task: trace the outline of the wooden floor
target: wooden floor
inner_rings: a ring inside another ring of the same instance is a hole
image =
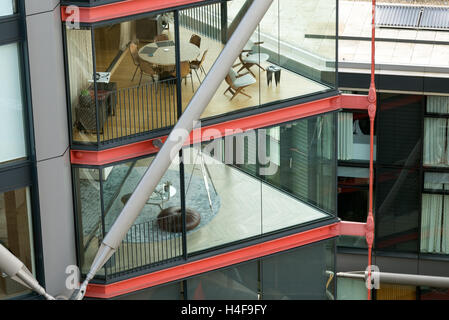
[[[139,84],[140,74],[138,70],[134,80],[131,80],[136,69],[129,51],[125,50],[120,57],[112,70],[111,81],[116,83],[119,93],[116,99],[120,102],[115,113],[108,116],[100,133],[100,141],[106,141],[116,139],[125,136],[174,125],[177,117],[176,109],[176,94],[175,85],[166,83],[159,86],[163,90],[157,90],[157,86],[148,75],[143,75],[140,89]],[[281,83],[277,86],[273,82],[268,86],[265,72],[256,66],[250,68],[256,76],[257,82],[244,90],[251,98],[240,94],[231,100],[231,93],[224,93],[228,86],[224,81],[201,116],[202,119],[275,101],[308,94],[327,89],[322,85],[284,69],[281,72]],[[204,64],[207,73],[223,48],[222,43],[202,36],[200,60],[203,51],[209,49]],[[193,71],[192,75],[182,82],[182,102],[184,111],[194,93],[198,88],[206,75],[198,73],[200,80]],[[74,140],[95,142],[97,138],[96,132],[80,131],[75,127],[74,132]],[[117,52],[110,50],[96,52],[103,57],[96,59],[100,61],[101,71],[105,70],[104,61],[112,61]],[[180,28],[180,41],[188,42],[193,32]],[[173,34],[169,33],[169,38],[173,40]],[[263,63],[262,67],[266,67],[270,63]],[[146,43],[139,43],[140,48]],[[194,92],[193,90],[191,81],[193,81]]]
[[[326,217],[324,213],[313,208],[268,185],[264,184],[239,170],[208,157],[206,161],[214,185],[220,198],[221,205],[218,212],[209,223],[197,229],[190,231],[187,235],[187,251],[191,253],[255,236],[272,231],[312,221]],[[112,270],[126,271],[129,267],[142,266],[142,261],[155,262],[182,255],[179,236],[170,240],[154,241],[150,243],[129,243],[121,246],[116,262],[110,266]],[[98,248],[98,241],[92,241],[86,253],[86,260],[82,271],[86,271],[92,262]],[[194,167],[193,174],[202,178],[200,166],[192,164],[185,164],[185,176],[190,176]],[[189,197],[208,197],[204,187],[202,194],[188,194],[185,201],[189,201]],[[136,166],[147,167],[150,161],[139,161]],[[189,157],[188,152],[193,149],[186,149],[185,160]],[[177,171],[177,164],[172,164],[171,169]]]

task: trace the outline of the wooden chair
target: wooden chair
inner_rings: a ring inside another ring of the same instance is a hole
[[[259,45],[263,43],[264,42],[255,42],[249,41],[246,45],[244,49],[242,51],[239,56],[240,63],[234,66],[242,65],[242,67],[237,71],[239,72],[246,68],[248,72],[250,72],[255,78],[255,74],[249,69],[254,65],[258,65],[257,66],[264,71],[266,70],[259,64],[266,61],[269,59],[269,55],[265,53],[261,53],[259,52],[253,53],[252,49],[255,45]]]
[[[166,41],[170,39],[169,38],[167,34],[160,34],[156,36],[155,35],[154,42]]]
[[[206,75],[203,65],[208,49],[206,49],[203,54],[201,60],[195,60],[190,62],[190,68],[195,71],[196,74],[200,83],[201,83],[201,81],[199,75],[198,76],[197,70],[201,70],[199,71],[202,72]]]
[[[181,79],[185,79],[185,84],[187,84],[187,77],[190,75],[192,86],[192,90],[194,93],[194,88],[192,74],[189,61],[182,61],[180,65],[181,73]],[[175,70],[172,74],[173,77],[176,77],[176,72]]]
[[[155,77],[156,75],[157,77],[158,73],[149,62],[145,61],[140,59],[140,65],[141,73],[139,82],[139,86],[140,86],[143,74],[148,75],[149,75],[154,83],[155,81],[156,83]]]
[[[140,67],[140,61],[141,61],[138,54],[138,47],[136,43],[135,42],[131,42],[129,45],[129,48],[131,56],[132,56],[133,62],[136,67],[134,74],[131,81],[133,81],[137,72],[137,71]]]
[[[191,37],[189,42],[195,45],[199,48],[200,48],[201,42],[201,37],[195,34],[194,33]]]
[[[232,95],[231,100],[238,94],[240,93],[250,98],[252,98],[252,97],[244,92],[243,93],[243,89],[255,83],[256,83],[256,79],[250,74],[248,73],[240,75],[236,73],[234,69],[231,68],[228,74],[225,79],[226,82],[229,86],[224,93],[225,94],[229,91]]]

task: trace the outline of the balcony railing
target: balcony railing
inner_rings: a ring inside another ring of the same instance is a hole
[[[210,5],[183,10],[179,12],[179,21],[181,26],[197,33],[208,37],[211,39],[219,41],[225,40],[227,39],[222,39],[222,34],[223,28],[222,21],[222,12],[220,3]]]
[[[124,275],[147,269],[173,261],[178,260],[182,258],[182,232],[172,232],[167,230],[178,230],[180,224],[179,217],[172,216],[152,220],[142,223],[133,225],[117,250],[105,266],[106,279],[109,280],[117,278]]]
[[[135,137],[158,129],[168,128],[173,126],[177,119],[176,90],[176,83],[174,79],[169,79],[161,81],[146,83],[139,86],[119,89],[105,94],[109,95],[106,100],[107,106],[101,101],[101,92],[99,92],[98,112],[100,121],[100,141],[104,144]]]

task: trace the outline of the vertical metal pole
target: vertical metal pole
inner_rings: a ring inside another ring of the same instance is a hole
[[[222,1],[220,4],[221,8],[220,12],[221,36],[221,42],[224,44],[226,44],[227,40],[228,29],[227,24],[227,18],[228,20],[227,13],[227,1]]]
[[[188,259],[187,258],[187,250],[186,227],[185,186],[185,171],[183,157],[183,152],[182,147],[179,151],[179,157],[180,161],[179,166],[180,190],[181,206],[182,228],[182,255],[184,260]],[[182,101],[181,84],[182,80],[180,77],[180,46],[179,23],[179,12],[177,9],[174,13],[175,29],[175,38],[176,44],[175,48],[176,64],[176,68],[177,98],[177,115],[179,120],[182,115]]]
[[[374,133],[374,123],[376,111],[376,99],[375,76],[375,8],[376,0],[372,0],[372,24],[371,53],[371,81],[369,90],[368,101],[369,102],[368,111],[370,122],[370,151],[369,174],[369,210],[367,220],[367,228],[366,239],[368,247],[368,283],[371,283],[372,248],[374,239],[374,229],[373,206],[373,155],[374,143],[373,139]],[[371,300],[371,290],[368,288],[368,300]]]

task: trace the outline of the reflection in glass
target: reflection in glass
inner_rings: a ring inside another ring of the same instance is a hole
[[[335,300],[335,278],[334,274],[335,270],[334,261],[334,239],[322,242],[313,244],[297,248],[285,253],[278,254],[262,259],[262,263],[263,299],[288,299],[299,300],[303,299],[324,300]]]
[[[97,120],[95,101],[95,94],[93,86],[93,76],[94,72],[93,63],[92,36],[91,29],[87,28],[74,29],[66,28],[67,56],[67,61],[69,73],[71,113],[73,133],[73,140],[80,142],[96,142],[97,138]]]
[[[210,272],[191,278],[187,280],[187,298],[190,300],[257,300],[259,295],[259,286],[258,281],[259,265],[257,261],[253,261]]]
[[[87,273],[94,258],[98,250],[104,235],[104,230],[102,216],[100,185],[100,173],[99,169],[74,168],[74,175],[75,190],[77,197],[77,203],[76,207],[77,213],[77,228],[79,259],[79,266],[82,273]],[[104,269],[101,269],[98,274],[104,276]]]
[[[20,46],[17,42],[0,46],[0,55],[3,59],[0,59],[0,80],[2,84],[0,87],[0,152],[0,163],[25,158],[27,155],[27,147],[26,132],[24,124],[24,112],[22,96],[22,76],[20,58]]]
[[[4,0],[0,1],[0,17],[5,16],[11,15],[15,13],[17,13],[17,0]]]
[[[34,256],[32,228],[31,223],[31,217],[30,196],[28,188],[19,189],[0,193],[0,243],[9,250],[34,274],[35,272]],[[30,292],[26,287],[8,278],[0,277],[0,300],[9,298]]]

